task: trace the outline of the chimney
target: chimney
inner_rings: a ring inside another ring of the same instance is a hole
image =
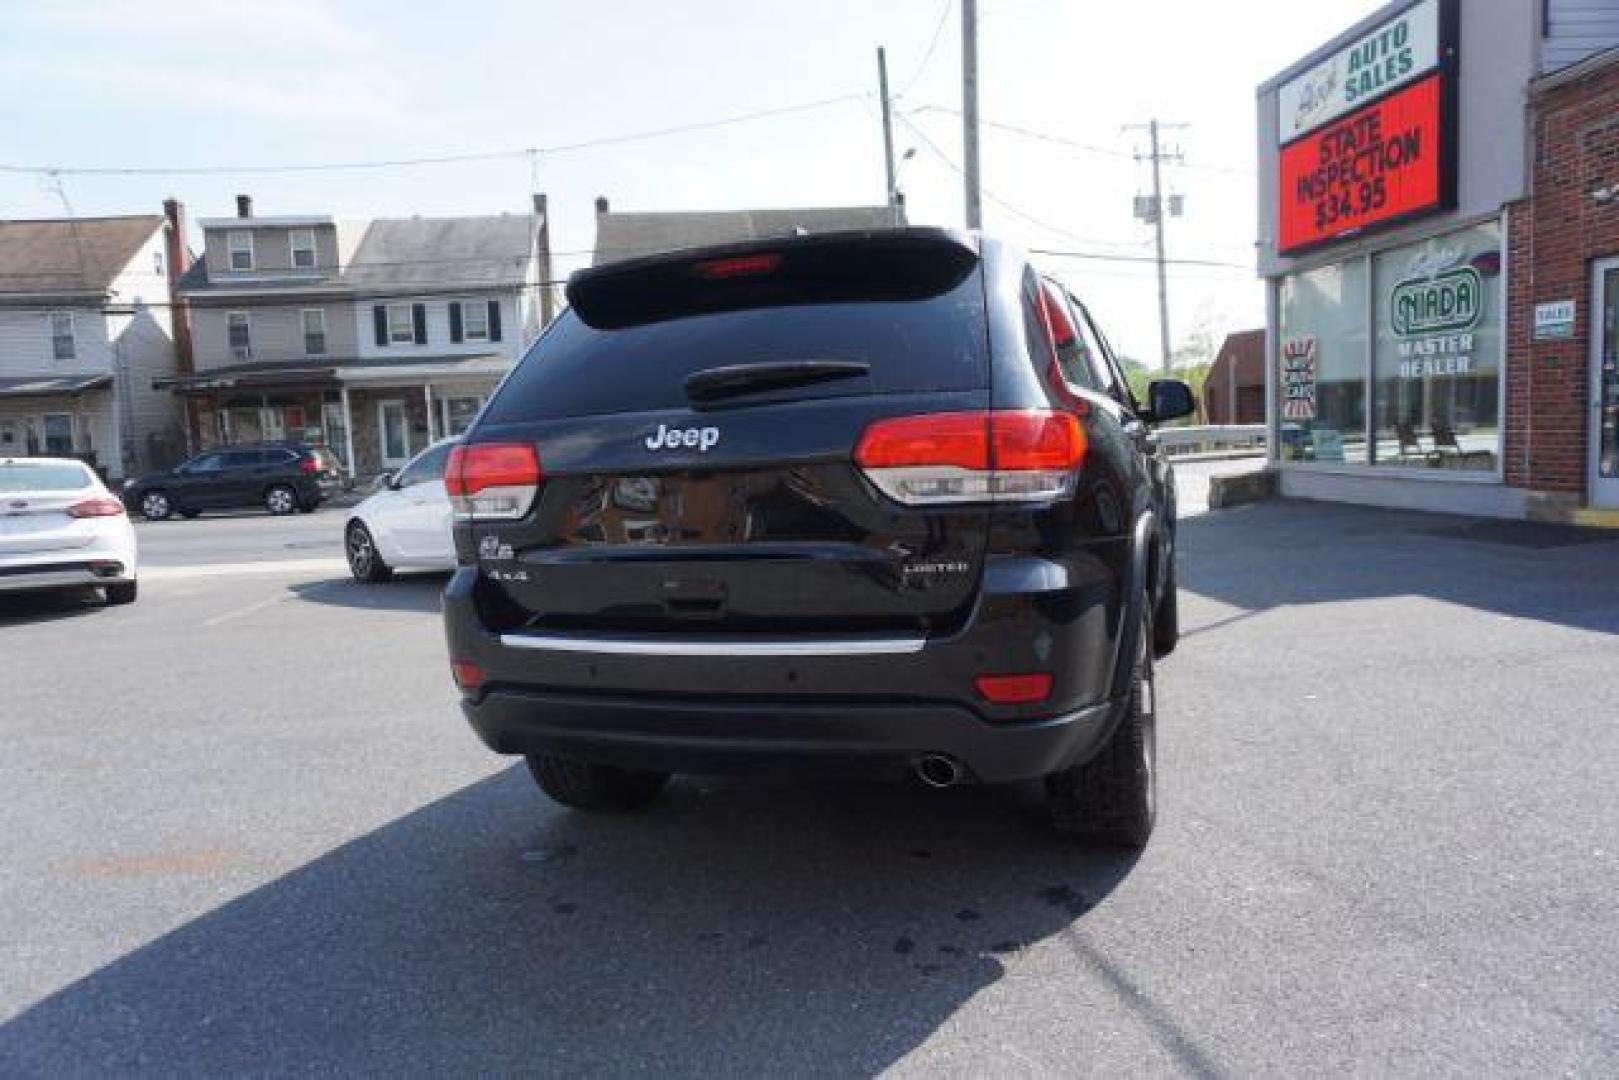
[[[175,354],[175,373],[182,376],[195,374],[194,345],[186,302],[178,288],[181,277],[191,268],[193,261],[186,236],[187,224],[184,204],[171,196],[162,203],[166,220],[164,242],[169,294],[171,331]],[[186,397],[181,400],[185,448],[188,456],[198,444],[199,424],[197,404],[192,398]]]
[[[165,232],[165,256],[171,305],[172,333],[176,352],[177,370],[178,374],[191,374],[195,370],[193,344],[190,328],[188,311],[178,289],[179,280],[190,268],[193,262],[186,236],[187,223],[184,204],[172,197],[163,201],[164,214],[167,221]]]
[[[250,195],[242,194],[236,195],[237,217],[242,218],[248,218],[252,217],[252,199]]]
[[[609,201],[607,197],[603,196],[598,196],[595,201],[595,211],[598,216],[604,215],[609,212]]]
[[[534,248],[539,281],[538,288],[542,329],[550,325],[555,315],[555,296],[553,287],[550,283],[553,279],[553,272],[547,195],[535,192],[532,197],[534,221]]]

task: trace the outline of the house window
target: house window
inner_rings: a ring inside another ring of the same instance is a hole
[[[72,312],[57,312],[50,315],[50,323],[53,357],[57,360],[73,360],[76,356],[76,347]]]
[[[442,423],[442,430],[445,436],[458,436],[464,433],[471,425],[483,403],[483,399],[477,396],[441,397]]]
[[[306,309],[301,313],[304,348],[307,355],[321,355],[327,351],[325,318],[324,309]]]
[[[248,312],[232,312],[227,315],[228,338],[233,357],[238,360],[251,360],[251,338]]]
[[[314,231],[307,229],[291,230],[290,236],[291,260],[293,268],[313,268],[316,264],[316,253]]]
[[[153,267],[155,276],[162,276],[164,273],[164,255],[162,251],[153,251]]]
[[[488,308],[485,303],[479,301],[462,304],[463,320],[464,341],[487,341],[489,337]]]
[[[254,268],[254,258],[253,235],[248,231],[233,231],[228,234],[229,260],[231,270],[250,270]]]
[[[391,344],[414,344],[416,338],[411,304],[392,304],[387,306],[388,326],[388,339]]]

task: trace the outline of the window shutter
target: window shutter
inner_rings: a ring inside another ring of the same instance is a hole
[[[412,305],[415,345],[427,345],[426,309],[426,305],[420,303]]]
[[[379,346],[388,346],[388,321],[386,307],[382,305],[375,305],[373,309],[374,321],[375,343]]]
[[[459,302],[451,302],[448,306],[450,341],[454,343],[461,343],[463,339],[462,306]]]
[[[488,339],[492,342],[498,342],[502,340],[501,325],[501,313],[499,300],[489,300],[488,305]]]

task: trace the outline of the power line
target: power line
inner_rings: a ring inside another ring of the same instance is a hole
[[[481,152],[363,161],[285,164],[265,164],[176,167],[83,167],[56,165],[0,164],[0,173],[57,176],[174,176],[297,173],[373,170],[520,159],[568,153],[707,130],[823,108],[869,97],[869,92],[858,92],[713,119],[547,146]]]
[[[1157,264],[1159,260],[1154,256],[1142,255],[1138,256],[1065,250],[1030,248],[1028,253],[1043,256],[1147,264]],[[1195,258],[1165,258],[1162,263],[1167,266],[1201,267],[1243,271],[1250,273],[1256,273],[1254,266],[1227,261]]]
[[[986,187],[982,187],[983,196],[1009,213],[1048,232],[1058,234],[1080,243],[1122,247],[1130,247],[1135,245],[1121,242],[1106,241],[1080,236],[1065,228],[1046,221],[1010,202]],[[963,167],[955,161],[932,140],[923,129],[901,113],[898,118],[910,129],[930,152],[944,164],[959,175],[964,175]]]
[[[1038,141],[1062,146],[1089,154],[1134,162],[1137,156],[1129,152],[1082,142],[1049,132],[1042,131],[1007,122],[981,118],[980,125]],[[1255,176],[1255,170],[1221,165],[1182,161],[1177,164],[1182,168],[1248,177]],[[960,116],[960,111],[949,106],[929,104],[916,107],[907,111],[913,116],[929,112],[942,112]]]
[[[898,96],[902,97],[912,89],[924,73],[932,59],[955,0],[944,0],[940,13],[927,48],[922,59],[905,85],[900,91]]]

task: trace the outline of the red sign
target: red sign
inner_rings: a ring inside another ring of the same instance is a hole
[[[1454,166],[1444,139],[1442,74],[1435,74],[1282,147],[1280,163],[1280,253],[1287,254],[1384,222],[1448,205],[1446,176]]]

